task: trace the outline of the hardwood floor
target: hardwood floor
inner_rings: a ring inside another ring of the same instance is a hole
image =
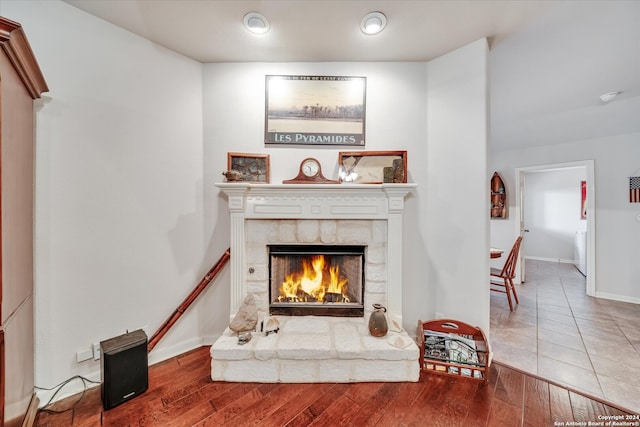
[[[210,379],[210,364],[209,347],[203,347],[149,367],[149,389],[143,394],[107,412],[102,409],[99,387],[89,389],[74,408],[61,414],[39,413],[35,425],[44,427],[95,426],[252,426],[270,427],[291,426],[481,426],[553,426],[555,421],[596,422],[607,416],[632,416],[619,409],[498,363],[493,363],[487,384],[463,378],[455,378],[423,373],[418,383],[285,384],[236,383],[214,382]],[[60,410],[78,400],[77,396],[55,403],[54,409]]]

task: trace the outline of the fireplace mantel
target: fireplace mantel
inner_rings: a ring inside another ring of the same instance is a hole
[[[226,193],[229,199],[229,208],[231,212],[243,212],[245,219],[388,219],[391,214],[403,213],[404,199],[417,185],[415,184],[279,184],[220,183],[215,185]]]
[[[387,314],[402,325],[402,247],[404,199],[416,188],[416,184],[279,184],[218,183],[214,184],[227,195],[231,221],[231,293],[230,316],[234,316],[247,293],[246,285],[247,281],[245,221],[262,219],[283,220],[385,220],[387,224],[387,282],[388,286],[387,303]]]

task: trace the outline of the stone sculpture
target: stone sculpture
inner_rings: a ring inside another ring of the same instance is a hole
[[[234,318],[229,325],[229,329],[239,334],[245,332],[249,332],[254,331],[258,320],[258,312],[255,300],[252,294],[248,294],[245,298]]]

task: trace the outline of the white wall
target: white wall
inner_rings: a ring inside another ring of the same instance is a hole
[[[22,24],[51,90],[38,106],[37,122],[35,247],[36,343],[36,385],[48,388],[76,374],[99,377],[99,363],[92,360],[76,363],[76,351],[89,349],[92,343],[147,325],[152,333],[171,314],[214,262],[204,254],[208,240],[203,232],[205,220],[203,216],[202,109],[201,64],[185,58],[58,1],[2,2],[1,14]],[[187,313],[151,354],[151,360],[182,352],[202,343],[202,320],[207,311],[195,309]]]
[[[586,220],[581,219],[581,181],[586,181],[586,170],[582,167],[526,173],[524,188],[524,227],[530,231],[525,236],[525,243],[522,247],[523,255],[528,258],[541,260],[573,263],[573,258],[575,234],[576,230],[586,230]]]
[[[595,167],[595,185],[596,201],[592,206],[596,212],[596,225],[595,246],[596,269],[595,286],[596,296],[631,302],[640,303],[640,265],[638,261],[640,254],[640,222],[636,219],[640,212],[640,205],[629,203],[628,193],[629,189],[628,177],[640,168],[640,134],[628,134],[564,143],[556,145],[517,150],[505,150],[492,153],[488,170],[499,170],[506,183],[509,192],[513,190],[515,183],[514,168],[588,160],[593,159]],[[491,246],[508,247],[515,240],[516,219],[511,215],[507,221],[491,221]],[[509,198],[510,212],[515,208],[515,199]]]
[[[407,149],[409,180],[418,184],[417,192],[406,201],[404,265],[404,324],[412,334],[417,320],[434,318],[436,312],[483,327],[488,333],[488,253],[486,163],[486,40],[481,40],[430,63],[286,63],[198,64],[84,13],[61,1],[3,2],[0,13],[23,24],[51,89],[37,116],[36,263],[36,383],[47,388],[77,373],[97,377],[98,362],[75,363],[76,351],[89,348],[90,343],[144,325],[153,332],[190,291],[229,245],[227,199],[214,188],[226,166],[227,151],[271,153],[271,181],[277,183],[296,175],[300,160],[311,155],[319,159],[327,176],[336,177],[337,153],[350,147],[267,147],[263,146],[264,74],[362,75],[367,77],[367,150]],[[151,354],[152,361],[213,340],[228,325],[229,273],[227,268]]]
[[[336,178],[338,152],[353,149],[349,147],[265,146],[263,142],[264,122],[264,75],[271,74],[354,75],[367,76],[367,150],[407,149],[409,180],[418,184],[416,194],[407,200],[405,223],[403,325],[413,333],[417,319],[428,320],[437,313],[481,326],[488,331],[488,288],[484,286],[488,268],[487,189],[482,179],[486,169],[486,42],[481,40],[431,63],[256,63],[206,64],[204,71],[204,111],[205,165],[211,168],[205,174],[206,182],[221,182],[228,151],[270,154],[272,184],[295,177],[301,160],[310,156],[320,159],[326,176]],[[228,240],[229,219],[225,199],[211,185],[207,190],[205,206],[218,206],[210,211],[215,218],[214,240]],[[218,334],[228,311],[228,301],[215,301],[215,314],[221,321],[211,326],[210,335]],[[461,151],[468,154],[460,158]]]
[[[434,286],[436,313],[448,318],[465,319],[469,323],[480,326],[489,334],[489,293],[487,283],[489,259],[488,248],[489,188],[484,178],[487,161],[488,109],[487,63],[488,49],[486,40],[480,40],[428,63],[428,126],[426,180],[429,198],[423,201],[422,223],[426,229],[425,241],[427,250],[427,262],[433,266],[428,282]]]

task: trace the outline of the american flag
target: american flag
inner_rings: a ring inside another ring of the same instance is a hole
[[[630,203],[640,203],[640,176],[636,177],[630,177],[629,180],[629,185],[630,191],[629,195],[630,199],[629,198]]]

